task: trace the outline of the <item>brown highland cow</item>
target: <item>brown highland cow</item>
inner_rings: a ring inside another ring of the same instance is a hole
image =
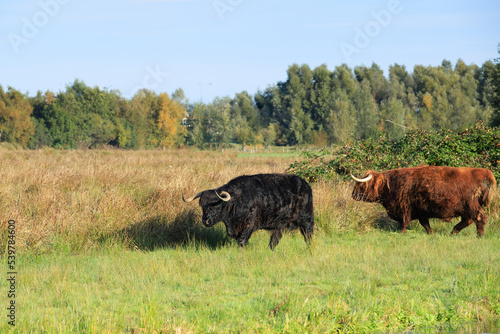
[[[412,220],[418,219],[429,235],[433,233],[429,223],[429,218],[439,218],[448,221],[454,217],[461,217],[461,221],[454,227],[451,233],[456,234],[473,222],[476,224],[478,236],[483,236],[487,219],[483,207],[488,207],[495,192],[496,186],[496,181],[491,171],[482,168],[422,166],[413,168],[404,168],[386,171],[379,173],[370,170],[361,178],[357,178],[350,174],[356,182],[352,195],[353,199],[371,202],[377,202],[383,205],[390,218],[398,221],[403,234]]]

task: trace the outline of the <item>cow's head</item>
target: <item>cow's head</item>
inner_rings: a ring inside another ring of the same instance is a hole
[[[216,189],[212,190],[206,190],[186,199],[182,196],[184,202],[190,202],[200,197],[199,204],[202,208],[203,213],[202,220],[203,225],[207,227],[211,227],[222,220],[222,216],[224,207],[225,207],[224,203],[231,200],[231,196],[228,192],[224,191],[220,191],[220,193]]]
[[[360,201],[373,202],[379,201],[381,193],[386,183],[386,179],[383,174],[372,171],[368,171],[362,178],[357,178],[351,174],[351,176],[356,182],[352,194],[353,199]]]

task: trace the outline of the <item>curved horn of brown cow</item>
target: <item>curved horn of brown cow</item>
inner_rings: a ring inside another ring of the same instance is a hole
[[[202,194],[204,192],[199,192],[199,193],[193,196],[186,199],[185,199],[183,194],[182,193],[182,198],[184,202],[190,202],[194,200],[195,199],[199,198]]]
[[[226,191],[222,191],[220,195],[219,195],[216,190],[215,192],[216,194],[221,200],[226,202],[230,200],[231,199],[231,195],[227,192]]]
[[[362,183],[367,182],[373,178],[373,176],[374,175],[370,174],[366,177],[361,179],[357,178],[351,173],[351,177],[356,181]]]

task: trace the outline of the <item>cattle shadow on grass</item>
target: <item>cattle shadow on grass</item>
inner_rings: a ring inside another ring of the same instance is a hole
[[[230,243],[230,239],[227,235],[223,225],[207,228],[197,221],[201,220],[193,209],[183,211],[172,219],[164,215],[153,216],[132,224],[121,231],[122,236],[127,240],[131,247],[142,250],[150,251],[159,248],[185,247],[189,245],[201,246],[205,246],[211,249],[216,249],[221,248]]]
[[[388,232],[400,232],[401,230],[398,222],[390,218],[386,215],[381,215],[374,219],[372,223],[373,228],[383,231]],[[420,224],[418,220],[412,220],[410,224],[407,228],[408,231],[415,230],[420,230],[424,231]],[[432,221],[431,224],[432,226]]]
[[[430,220],[431,227],[435,233],[443,234],[447,234],[451,233],[453,226],[459,222],[461,218],[443,219],[439,219],[435,218]],[[399,232],[400,230],[399,224],[397,221],[393,220],[386,215],[381,215],[374,219],[372,223],[373,228],[384,231],[389,232]],[[416,230],[420,231],[425,234],[426,232],[420,224],[418,220],[412,220],[407,230]]]
[[[379,217],[375,218],[373,222],[372,221],[372,226],[376,229],[388,232],[395,232],[400,230],[399,224],[398,222],[393,220],[386,215],[380,215]]]

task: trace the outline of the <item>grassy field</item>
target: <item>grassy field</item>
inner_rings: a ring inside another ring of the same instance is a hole
[[[15,298],[8,298],[9,283],[4,277],[0,281],[4,314],[12,299],[16,304],[16,327],[9,326],[6,315],[0,323],[0,332],[37,333],[282,333],[368,332],[385,333],[410,331],[422,333],[447,332],[494,332],[500,329],[500,205],[497,197],[489,213],[490,221],[484,238],[478,239],[473,225],[454,237],[449,236],[454,222],[431,221],[435,233],[429,237],[415,221],[406,235],[394,231],[394,224],[386,218],[382,206],[350,200],[351,184],[343,182],[320,182],[312,184],[315,200],[316,230],[311,248],[306,246],[300,233],[285,234],[274,253],[267,246],[270,236],[263,230],[253,235],[247,248],[241,249],[226,236],[223,224],[210,229],[201,226],[201,211],[196,203],[184,204],[180,196],[219,186],[238,175],[268,172],[283,172],[298,156],[286,154],[259,155],[189,151],[59,151],[49,149],[36,151],[0,151],[0,209],[4,271],[7,277],[8,219],[15,220],[16,273]]]

